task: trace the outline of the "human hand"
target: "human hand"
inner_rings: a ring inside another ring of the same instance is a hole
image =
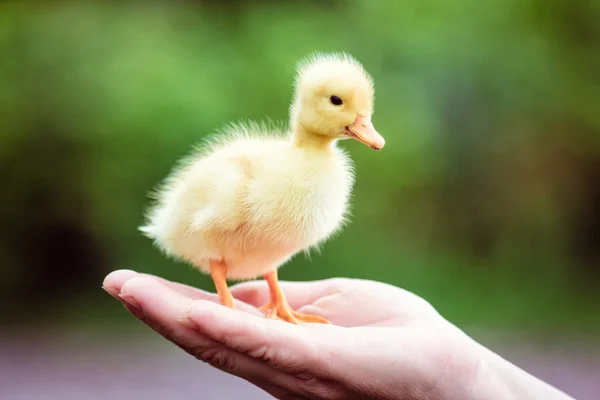
[[[269,295],[266,283],[261,281],[243,283],[230,288],[236,300],[236,311],[220,306],[216,295],[180,284],[126,270],[113,272],[104,280],[104,287],[110,294],[124,302],[126,308],[150,327],[194,356],[220,369],[246,379],[279,399],[345,399],[360,398],[389,399],[464,399],[489,398],[486,394],[497,392],[505,395],[495,398],[511,398],[498,377],[490,373],[488,360],[495,360],[495,366],[506,366],[490,356],[488,351],[444,319],[423,299],[407,291],[385,284],[369,281],[336,278],[322,281],[297,283],[281,282],[281,286],[291,307],[299,312],[326,317],[333,325],[307,324],[298,326],[280,321],[266,319],[257,308],[268,301]],[[515,371],[505,367],[501,376]]]

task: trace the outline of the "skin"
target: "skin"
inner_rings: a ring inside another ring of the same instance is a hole
[[[265,281],[246,282],[230,288],[237,304],[235,310],[221,306],[217,295],[184,285],[128,270],[120,270],[109,274],[104,281],[105,290],[124,304],[131,313],[151,328],[190,354],[226,372],[243,378],[279,399],[532,399],[557,400],[571,398],[518,368],[477,343],[445,319],[425,300],[407,291],[379,282],[338,278],[313,282],[280,282],[292,310],[328,318],[332,325],[313,324],[293,325],[282,321],[266,319],[257,308],[269,300],[269,292]]]

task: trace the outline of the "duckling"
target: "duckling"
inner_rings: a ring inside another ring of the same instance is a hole
[[[320,54],[316,53],[298,62],[288,132],[281,132],[262,123],[232,124],[180,162],[154,194],[155,204],[147,211],[146,224],[139,229],[166,254],[189,264],[212,277],[222,306],[234,308],[234,301],[226,280],[246,280],[262,277],[267,281],[271,295],[270,302],[261,307],[267,318],[278,319],[297,324],[301,322],[328,323],[325,318],[298,313],[289,306],[278,283],[278,268],[298,253],[316,247],[342,228],[347,218],[348,204],[354,182],[353,164],[348,155],[336,145],[339,140],[353,138],[377,150],[384,148],[385,141],[372,124],[374,89],[372,78],[357,60],[345,53]]]

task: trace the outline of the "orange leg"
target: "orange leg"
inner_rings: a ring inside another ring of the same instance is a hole
[[[221,261],[216,261],[210,260],[210,267],[211,275],[215,285],[221,304],[225,306],[230,308],[235,309],[234,299],[228,287],[226,278],[227,274],[227,265]]]
[[[326,319],[318,316],[303,314],[297,312],[291,309],[278,283],[278,279],[277,270],[273,270],[264,276],[264,278],[268,283],[270,291],[270,302],[260,308],[260,311],[267,312],[266,316],[270,319],[280,319],[295,324],[299,324],[300,322],[323,323],[329,323]]]

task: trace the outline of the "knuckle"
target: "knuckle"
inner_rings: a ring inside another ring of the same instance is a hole
[[[236,367],[236,363],[234,358],[227,349],[219,348],[202,348],[197,351],[195,355],[197,358],[217,368],[226,370],[231,371],[235,371]]]
[[[348,393],[342,389],[340,385],[333,382],[328,382],[312,377],[309,379],[304,379],[301,385],[304,392],[310,396],[325,400],[340,400],[348,398]]]
[[[280,358],[277,349],[267,344],[263,344],[250,351],[249,355],[254,358],[262,361],[269,365],[276,365]]]

